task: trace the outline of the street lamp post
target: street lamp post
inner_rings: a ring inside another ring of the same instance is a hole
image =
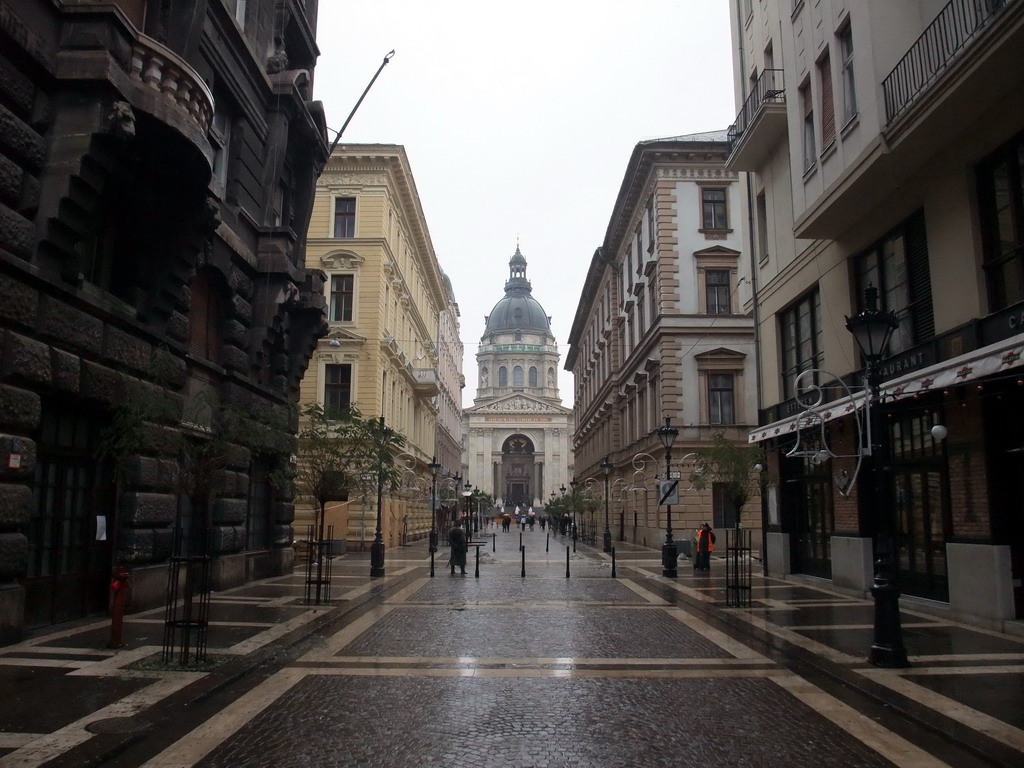
[[[473,508],[474,528],[474,532],[479,532],[481,524],[480,505],[480,493],[477,487],[474,486],[472,492],[472,498],[474,502]]]
[[[577,534],[577,528],[576,509],[577,505],[576,492],[575,490],[577,483],[574,477],[570,481],[570,487],[571,491],[570,496],[570,500],[572,515],[572,525],[573,551],[575,552],[576,548]]]
[[[471,537],[472,531],[472,526],[470,508],[470,499],[472,492],[472,487],[467,478],[466,484],[463,487],[464,509],[464,513],[466,521],[466,536],[468,540]]]
[[[889,441],[882,425],[880,410],[881,401],[880,394],[881,374],[879,365],[886,347],[899,322],[896,312],[877,309],[878,291],[870,284],[865,291],[864,309],[846,320],[846,327],[852,333],[865,361],[865,377],[868,389],[868,437],[862,450],[864,455],[870,456],[873,481],[868,501],[878,512],[873,584],[870,590],[874,600],[874,637],[868,662],[879,667],[900,668],[909,666],[906,650],[903,644],[899,610],[900,591],[895,563],[895,532],[886,479]]]
[[[452,524],[458,521],[459,509],[460,504],[458,498],[460,492],[462,477],[460,473],[456,473],[453,477],[454,485],[455,503],[452,512]]]
[[[432,477],[431,512],[431,528],[429,536],[429,551],[433,553],[437,551],[438,547],[438,533],[436,525],[436,499],[437,475],[441,467],[434,455],[430,464],[428,464],[428,468],[431,473]]]
[[[381,441],[376,459],[378,463],[377,470],[377,494],[376,527],[374,540],[371,546],[371,563],[370,574],[371,578],[385,576],[385,550],[382,532],[382,504],[384,475],[383,471],[384,449],[387,426],[385,424],[385,419],[382,414],[380,418]]]
[[[603,551],[610,554],[612,547],[612,540],[609,522],[609,478],[614,466],[610,461],[607,455],[600,466],[604,474],[605,501],[604,499],[605,514],[605,526],[603,540]]]
[[[667,513],[666,538],[662,551],[663,559],[663,576],[677,578],[677,565],[678,553],[677,546],[673,539],[671,509],[671,505],[666,505]],[[671,452],[672,446],[678,434],[678,430],[670,426],[670,417],[666,416],[664,425],[657,430],[658,437],[665,449],[666,469],[666,479],[670,479],[671,469]]]

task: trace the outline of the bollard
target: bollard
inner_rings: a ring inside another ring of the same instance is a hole
[[[566,578],[570,578],[570,550],[568,546],[566,546]]]
[[[616,551],[615,547],[611,547],[611,554],[612,564],[611,577],[616,579]]]
[[[119,648],[123,646],[123,621],[125,606],[129,584],[129,573],[123,566],[117,566],[113,572],[110,587],[112,593],[111,620],[111,628],[108,648]]]
[[[480,574],[480,546],[475,546],[476,555],[475,570],[474,574],[475,578],[479,578]]]
[[[546,540],[545,553],[549,552],[550,533],[549,532],[546,536]]]
[[[430,550],[430,577],[434,578],[435,574],[435,554],[434,550]]]
[[[523,545],[522,536],[523,535],[521,531],[520,533],[520,542],[519,540],[520,549]]]
[[[525,578],[526,574],[525,563],[525,546],[520,546],[521,552],[522,565],[521,574],[521,578]]]
[[[496,552],[496,533],[492,535],[492,552]]]

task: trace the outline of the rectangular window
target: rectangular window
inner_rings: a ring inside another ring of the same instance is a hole
[[[722,188],[715,188],[701,187],[702,211],[703,230],[719,230],[728,228],[726,201],[726,190]]]
[[[654,210],[654,206],[653,197],[648,200],[646,209],[647,217],[648,247],[647,246],[648,253],[653,253],[655,245]]]
[[[734,406],[734,374],[709,374],[708,378],[709,392],[709,420],[712,425],[729,425],[736,424]]]
[[[637,298],[636,308],[638,325],[638,334],[641,339],[646,330],[646,309],[645,305],[646,299],[644,287],[641,284]]]
[[[760,263],[767,260],[769,256],[768,245],[768,223],[766,199],[765,191],[757,194],[756,203],[756,216],[757,238],[758,249],[757,254]]]
[[[989,302],[989,312],[995,312],[1024,300],[1024,133],[1001,148],[978,167],[979,211],[982,227],[984,255],[984,266]]]
[[[328,416],[332,414],[338,414],[348,409],[352,402],[352,366],[348,364],[327,364],[325,368],[324,409]]]
[[[270,546],[270,507],[272,499],[271,485],[269,479],[271,467],[269,459],[264,458],[254,458],[250,465],[250,477],[246,524],[247,550],[254,550],[266,549]]]
[[[819,291],[815,289],[780,314],[782,349],[782,365],[784,396],[788,399],[796,395],[796,379],[799,374],[809,369],[821,367],[823,356],[820,299]],[[804,382],[809,383],[809,377],[804,377]]]
[[[344,197],[346,198],[335,198],[334,231],[334,238],[351,238],[355,237],[355,224],[356,202],[356,198]]]
[[[923,214],[920,210],[880,241],[854,258],[855,281],[858,310],[863,308],[864,291],[870,284],[878,290],[880,310],[894,310],[901,321],[891,337],[888,354],[900,353],[935,336],[926,235]]]
[[[335,321],[350,322],[353,318],[354,292],[354,275],[333,275],[331,279],[330,314],[330,320]]]
[[[730,314],[730,279],[728,270],[705,270],[705,282],[707,305],[707,313],[711,315]]]
[[[809,84],[806,84],[799,89],[801,107],[803,112],[802,135],[803,165],[804,172],[808,171],[815,166],[817,157],[813,111],[813,101]]]
[[[835,140],[835,120],[833,98],[833,91],[830,56],[827,50],[818,65],[818,72],[820,80],[821,106],[821,141],[822,151],[828,148]]]
[[[643,268],[642,231],[640,224],[638,225],[635,234],[636,266],[636,273],[638,276],[642,274]]]
[[[856,94],[854,70],[854,54],[851,25],[848,23],[838,34],[842,63],[843,106],[844,110],[843,116],[844,124],[849,123],[858,113]]]

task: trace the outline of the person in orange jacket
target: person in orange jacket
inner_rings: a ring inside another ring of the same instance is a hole
[[[716,537],[709,524],[705,522],[696,530],[696,541],[697,543],[694,571],[710,571],[710,554],[713,550]]]

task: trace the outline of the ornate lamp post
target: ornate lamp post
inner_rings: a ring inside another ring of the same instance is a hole
[[[898,668],[909,666],[902,638],[899,610],[900,592],[895,564],[895,529],[886,478],[889,442],[880,417],[880,389],[881,377],[879,365],[886,347],[899,322],[895,312],[877,309],[878,290],[870,285],[865,291],[864,309],[846,320],[846,327],[852,333],[865,361],[865,377],[868,389],[868,436],[862,454],[871,457],[873,483],[870,488],[860,487],[867,492],[867,503],[877,511],[875,546],[874,581],[870,591],[874,600],[874,638],[868,660],[875,666]]]
[[[671,509],[671,505],[667,505],[667,514],[666,537],[662,552],[663,558],[663,576],[675,578],[677,574],[677,565],[678,553],[677,546],[673,539]],[[671,450],[679,431],[670,425],[670,417],[666,416],[664,425],[658,428],[657,433],[660,441],[665,449],[666,469],[666,479],[669,479],[671,472]]]
[[[441,467],[434,456],[428,466],[432,476],[431,513],[431,528],[429,536],[429,552],[436,552],[438,548],[438,533],[436,525],[436,503],[437,475]]]
[[[611,540],[612,540],[609,522],[609,478],[614,466],[610,461],[607,455],[600,466],[604,474],[604,480],[605,498],[604,502],[605,512],[605,526],[603,540],[603,551],[610,554],[612,547]]]
[[[467,478],[467,480],[463,487],[462,495],[464,500],[463,504],[466,523],[466,534],[467,540],[471,538],[472,530],[472,525],[470,509],[470,499],[472,492],[472,487]]]
[[[473,508],[474,532],[479,532],[481,524],[480,505],[480,492],[477,487],[474,486],[472,490]]]

